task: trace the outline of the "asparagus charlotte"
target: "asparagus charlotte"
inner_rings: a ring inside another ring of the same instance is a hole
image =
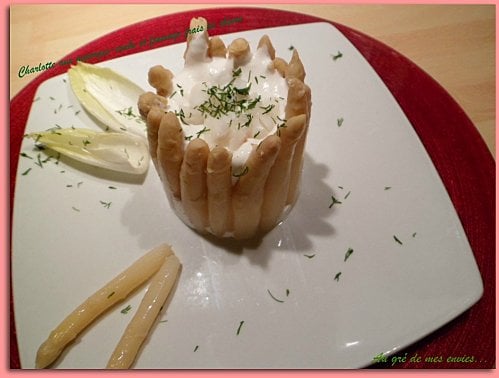
[[[141,115],[146,119],[150,153],[172,206],[185,223],[202,233],[208,232],[220,237],[232,236],[238,239],[245,239],[270,230],[281,221],[297,199],[305,144],[311,109],[311,90],[304,82],[305,71],[296,49],[289,63],[275,56],[275,50],[268,36],[264,35],[253,53],[247,40],[238,38],[227,47],[219,37],[208,37],[206,19],[191,19],[190,29],[196,32],[188,33],[184,69],[176,75],[159,64],[151,68],[148,75],[149,82],[156,92],[148,92],[140,96],[138,104]]]

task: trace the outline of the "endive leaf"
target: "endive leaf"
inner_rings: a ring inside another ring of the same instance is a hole
[[[105,68],[79,61],[76,66],[72,66],[68,71],[71,87],[74,93],[83,107],[91,114],[101,122],[112,130],[118,132],[128,132],[143,137],[146,135],[146,126],[144,121],[140,117],[137,105],[138,98],[144,91],[137,85],[128,79],[109,68]]]
[[[144,139],[130,134],[111,132],[100,132],[87,129],[70,128],[70,129],[61,128],[49,131],[31,133],[26,136],[34,139],[37,144],[41,144],[55,151],[79,161],[92,165],[116,171],[137,174],[142,174],[147,171],[149,164],[149,156],[148,147]]]

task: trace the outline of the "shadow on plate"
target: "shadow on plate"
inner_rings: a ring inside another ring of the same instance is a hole
[[[327,165],[316,162],[306,153],[301,185],[301,192],[297,202],[285,220],[265,235],[260,235],[254,238],[240,241],[230,238],[221,239],[210,235],[200,235],[209,243],[215,247],[223,249],[228,252],[240,255],[244,255],[254,264],[266,267],[272,251],[282,250],[300,254],[313,253],[313,236],[328,237],[334,235],[334,228],[329,219],[334,212],[334,208],[328,208],[332,190],[325,181],[329,169]]]
[[[330,237],[335,234],[333,224],[335,208],[328,208],[333,190],[326,181],[330,168],[325,164],[316,162],[306,153],[300,195],[296,204],[286,219],[265,235],[242,241],[231,238],[218,238],[212,235],[198,233],[181,222],[170,208],[159,180],[155,178],[147,192],[139,188],[127,204],[121,220],[131,233],[138,236],[144,247],[150,246],[151,240],[167,240],[171,243],[184,243],[189,248],[205,249],[202,244],[206,243],[209,248],[221,249],[233,255],[244,256],[253,264],[266,267],[272,253],[279,250],[291,253],[308,254],[314,253],[314,238]],[[195,239],[199,240],[199,246],[192,245]],[[179,233],[179,226],[186,229]]]

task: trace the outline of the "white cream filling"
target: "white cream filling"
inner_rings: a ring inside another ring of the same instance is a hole
[[[267,136],[275,133],[277,129],[285,124],[285,109],[288,87],[286,81],[273,67],[272,61],[265,47],[252,52],[246,64],[235,69],[233,60],[219,57],[207,58],[207,41],[201,34],[196,34],[190,43],[186,56],[186,63],[183,70],[173,78],[173,92],[169,99],[169,110],[174,111],[180,119],[185,138],[185,146],[191,139],[200,138],[205,140],[211,149],[217,146],[223,146],[232,152],[232,169],[235,176],[244,171],[245,164],[252,150]]]

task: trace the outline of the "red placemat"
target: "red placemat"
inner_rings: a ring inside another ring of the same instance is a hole
[[[495,161],[475,127],[460,107],[439,84],[409,60],[387,46],[365,35],[343,25],[331,23],[343,33],[368,61],[392,93],[416,131],[436,167],[455,207],[474,253],[484,284],[484,296],[470,309],[443,327],[404,350],[395,355],[402,359],[392,367],[399,368],[495,368]],[[70,62],[75,63],[77,59],[95,63],[185,41],[185,31],[191,18],[202,15],[208,20],[210,35],[222,34],[271,27],[318,22],[330,22],[315,17],[285,11],[251,8],[222,8],[179,13],[156,18],[129,26],[104,36],[80,48],[57,62],[55,67],[42,73],[10,101],[10,198],[11,220],[17,166],[20,148],[29,112],[38,86],[46,80],[67,71]],[[20,368],[11,291],[10,320],[10,368]],[[392,366],[392,361],[389,357],[387,362],[372,364],[372,368],[384,368]],[[434,362],[425,361],[426,356],[435,358]],[[448,357],[455,357],[455,361],[448,361]],[[418,363],[417,356],[422,357]]]

